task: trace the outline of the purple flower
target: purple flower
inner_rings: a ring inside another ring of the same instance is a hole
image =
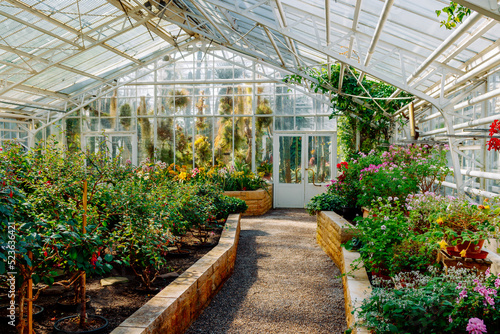
[[[466,329],[469,333],[470,334],[478,334],[487,333],[487,329],[482,319],[476,318],[470,318],[467,325]]]

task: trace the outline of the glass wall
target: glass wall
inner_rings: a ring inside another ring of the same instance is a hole
[[[225,164],[247,165],[254,170],[269,172],[273,157],[273,135],[274,131],[331,132],[336,131],[336,121],[328,118],[330,112],[319,96],[310,96],[283,83],[275,70],[271,77],[260,74],[267,71],[255,71],[257,64],[239,57],[239,63],[232,61],[227,52],[208,54],[198,52],[170,64],[158,61],[152,73],[115,90],[112,95],[106,96],[89,105],[81,112],[66,118],[64,123],[68,143],[86,146],[91,144],[90,138],[97,136],[121,136],[114,140],[121,143],[125,135],[133,135],[136,141],[127,140],[127,149],[132,142],[136,143],[135,154],[128,152],[134,165],[147,158],[176,164],[197,167]]]

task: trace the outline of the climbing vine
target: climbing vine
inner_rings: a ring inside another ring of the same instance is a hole
[[[390,97],[396,91],[396,87],[364,77],[360,86],[358,79],[360,74],[353,68],[345,69],[341,93],[337,93],[340,75],[340,65],[336,64],[331,66],[330,77],[326,66],[319,68],[312,68],[307,70],[307,75],[317,81],[312,81],[295,74],[285,77],[284,82],[298,84],[307,83],[315,93],[331,95],[332,112],[330,118],[339,117],[338,128],[339,144],[342,155],[345,159],[357,151],[356,144],[356,132],[360,132],[360,140],[359,151],[368,152],[384,143],[388,143],[391,135],[391,129],[394,124],[394,120],[391,116],[399,109],[410,101],[412,96],[404,91],[398,95],[398,99],[378,99]],[[373,99],[369,98],[367,91]]]
[[[451,1],[449,6],[445,7],[440,10],[434,11],[439,18],[442,13],[447,15],[447,19],[440,21],[442,27],[444,26],[446,29],[451,30],[457,26],[457,24],[462,22],[465,17],[471,14],[471,9],[468,8]]]

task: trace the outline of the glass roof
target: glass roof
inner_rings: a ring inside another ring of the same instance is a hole
[[[152,8],[145,7],[146,0],[0,0],[0,114],[9,119],[29,120],[32,115],[44,115],[55,110],[71,110],[99,92],[101,88],[113,84],[116,78],[145,66],[154,59],[186,51],[196,43],[202,47],[220,46],[258,60],[288,73],[303,74],[305,69],[335,62],[354,67],[370,77],[385,81],[413,94],[418,98],[441,108],[447,103],[438,97],[442,91],[449,97],[472,79],[479,80],[500,64],[498,59],[500,34],[498,15],[493,10],[481,7],[454,30],[446,30],[434,12],[448,5],[449,1],[435,0],[215,0],[172,0],[164,2],[165,8],[157,1],[151,0]],[[468,75],[489,60],[489,66],[476,75]]]

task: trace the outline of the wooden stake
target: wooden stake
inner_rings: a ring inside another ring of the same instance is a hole
[[[28,294],[27,299],[28,297],[28,334],[33,334],[33,305],[32,300],[33,296],[32,289],[32,279],[30,274],[30,277],[28,281]],[[33,255],[31,251],[28,251],[28,256],[30,260],[33,260]],[[31,268],[29,270],[31,273]]]
[[[81,326],[85,324],[86,310],[86,274],[84,271],[81,277],[81,283],[80,285],[81,289],[82,305],[80,316],[80,324]],[[87,180],[84,180],[83,199],[83,205],[84,213],[82,223],[82,230],[84,234],[86,233],[87,213]]]

